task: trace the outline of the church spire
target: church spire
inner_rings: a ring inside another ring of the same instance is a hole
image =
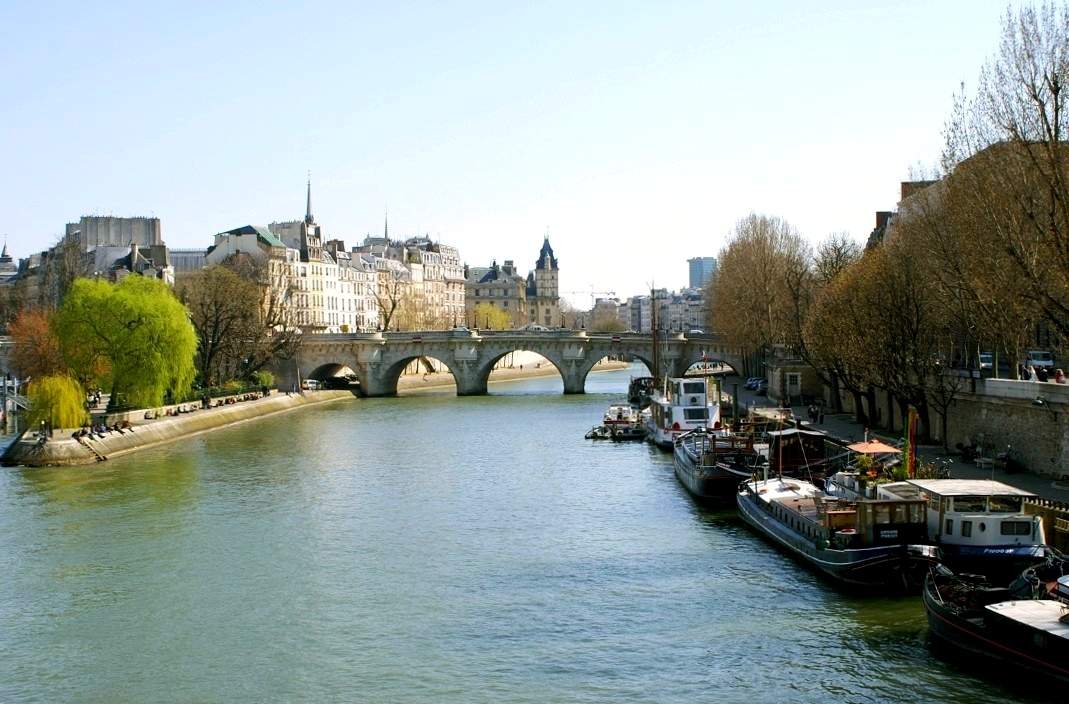
[[[384,208],[384,237],[387,241],[389,240],[388,227],[388,208]]]
[[[306,208],[305,221],[307,224],[311,224],[315,221],[312,214],[311,201],[310,173],[307,184],[307,197]]]

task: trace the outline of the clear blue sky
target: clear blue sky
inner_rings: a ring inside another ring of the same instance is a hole
[[[685,286],[687,257],[716,254],[735,221],[752,210],[782,216],[815,241],[835,230],[867,237],[877,210],[892,209],[911,165],[935,163],[953,93],[997,47],[1004,2],[737,2],[235,3],[51,3],[8,0],[0,4],[0,174],[0,228],[16,257],[45,248],[82,213],[160,216],[165,240],[172,247],[208,246],[215,231],[302,216],[306,173],[312,171],[314,214],[327,233],[354,245],[368,232],[380,233],[388,205],[391,235],[427,232],[457,246],[470,265],[512,258],[523,268],[532,266],[546,228],[561,263],[562,290],[613,290],[622,295],[638,294],[650,280],[667,287]]]

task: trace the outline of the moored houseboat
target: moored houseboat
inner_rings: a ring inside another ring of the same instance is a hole
[[[754,448],[752,438],[735,435],[728,431],[699,428],[683,434],[675,441],[673,457],[675,475],[684,487],[697,499],[703,501],[731,500],[735,496],[739,483],[752,477],[752,471],[759,457]]]
[[[664,390],[655,390],[648,409],[642,413],[646,425],[647,439],[666,450],[672,450],[675,439],[686,432],[698,428],[715,429],[719,424],[719,404],[711,398],[707,377],[681,377],[667,379]]]
[[[828,495],[809,482],[793,478],[744,481],[737,494],[737,504],[741,517],[762,535],[840,584],[884,591],[915,592],[921,588],[925,574],[939,562],[938,548],[924,542],[924,502],[919,500],[884,500],[862,499],[851,501]]]
[[[1046,544],[1042,518],[1025,512],[1024,501],[1035,495],[998,481],[962,479],[911,479],[903,482],[875,485],[876,498],[919,500],[925,502],[927,538],[940,547],[946,562],[953,570],[987,575],[994,583],[1007,583],[1027,567],[1043,560],[1052,552]]]
[[[1061,577],[1051,598],[1033,599],[1016,599],[1006,587],[992,587],[979,575],[957,575],[944,567],[933,571],[926,579],[923,600],[931,635],[951,648],[953,652],[969,656],[978,665],[996,663],[1045,677],[1064,685],[1069,684],[1069,610],[1064,599],[1069,599],[1069,576]]]

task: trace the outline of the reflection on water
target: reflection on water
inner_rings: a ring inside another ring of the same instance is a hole
[[[929,656],[920,599],[866,599],[842,594],[747,530],[731,510],[699,508],[674,480],[670,456],[643,444],[595,443],[581,439],[609,402],[626,390],[627,371],[591,375],[585,396],[562,396],[557,377],[495,385],[489,397],[460,399],[435,393],[395,399],[350,400],[266,419],[90,467],[4,471],[0,481],[0,701],[506,701],[980,702],[1025,700],[1033,695],[1001,690]]]

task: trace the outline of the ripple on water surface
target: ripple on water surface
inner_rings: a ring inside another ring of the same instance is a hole
[[[458,399],[436,394],[345,402],[271,418],[91,467],[5,471],[0,478],[0,701],[492,701],[819,702],[1014,701],[1036,695],[999,689],[929,655],[920,601],[845,597],[750,533],[731,511],[696,508],[673,478],[670,457],[643,444],[594,443],[581,438],[610,400],[626,389],[627,371],[592,375],[587,396],[561,396],[559,378],[493,385],[491,397]]]

